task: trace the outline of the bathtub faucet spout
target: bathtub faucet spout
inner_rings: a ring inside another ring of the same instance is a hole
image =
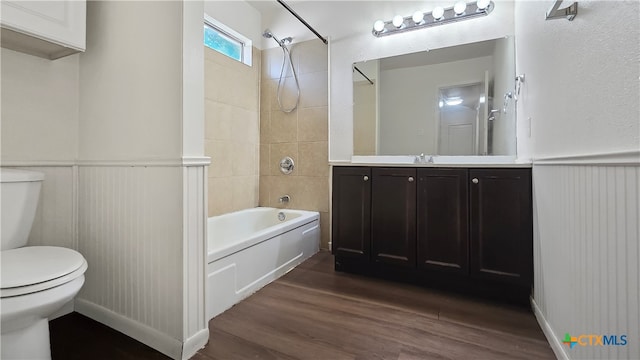
[[[289,195],[285,195],[279,198],[279,203],[289,203],[290,199],[290,196]]]

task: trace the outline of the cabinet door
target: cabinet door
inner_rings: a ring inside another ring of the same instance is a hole
[[[332,251],[334,255],[360,258],[368,260],[370,252],[371,216],[371,172],[369,168],[353,167],[334,167],[333,174],[332,219]]]
[[[376,262],[400,265],[408,267],[415,267],[416,221],[416,170],[403,168],[373,168],[372,199],[372,248],[373,260]]]
[[[498,280],[525,285],[530,284],[532,275],[532,211],[531,188],[531,169],[469,169],[470,180],[471,208],[471,273],[473,277]]]
[[[86,2],[82,0],[48,1],[34,1],[4,0],[0,3],[2,16],[0,20],[2,27],[2,46],[14,50],[45,58],[54,59],[80,51],[84,51],[86,46]]]
[[[443,271],[451,273],[468,274],[468,250],[469,246],[468,213],[468,192],[467,169],[418,169],[417,245],[418,267],[430,270]]]

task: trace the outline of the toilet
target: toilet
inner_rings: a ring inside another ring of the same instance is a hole
[[[0,359],[51,359],[48,318],[76,296],[84,283],[84,273],[87,268],[87,262],[81,254],[71,249],[51,246],[26,246],[28,238],[35,215],[44,174],[38,172],[0,168],[1,236],[0,263],[1,271],[0,276],[1,352]]]

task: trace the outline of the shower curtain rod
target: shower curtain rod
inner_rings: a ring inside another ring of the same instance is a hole
[[[328,45],[328,41],[322,36],[311,26],[301,17],[283,1],[281,0],[277,0],[278,4],[279,3],[295,17],[301,22],[320,39],[326,45]]]
[[[358,68],[354,65],[353,68],[359,73],[372,85],[375,83],[368,77]]]

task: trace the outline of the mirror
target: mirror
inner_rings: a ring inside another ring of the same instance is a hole
[[[516,155],[516,125],[514,92],[515,86],[515,49],[513,37],[509,37],[356,63],[353,70],[354,114],[354,155],[411,155],[415,154],[448,155]]]

